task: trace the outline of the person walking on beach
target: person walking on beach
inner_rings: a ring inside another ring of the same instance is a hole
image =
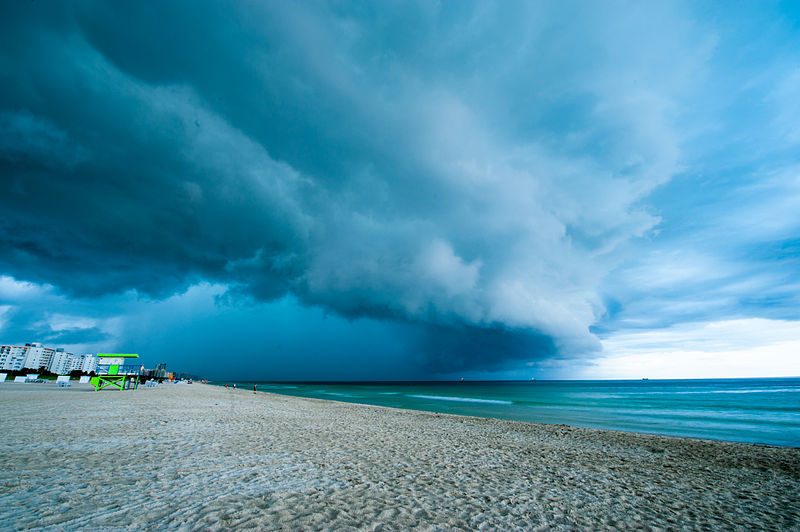
[[[257,386],[254,382],[254,393],[255,395],[257,391],[256,386]]]
[[[235,383],[232,385],[234,390],[236,390],[236,384]]]

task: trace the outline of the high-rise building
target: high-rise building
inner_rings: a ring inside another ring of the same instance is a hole
[[[38,369],[41,367],[49,368],[53,356],[56,352],[56,349],[45,347],[40,343],[25,344],[28,349],[25,360],[23,364],[23,368],[34,369]]]
[[[0,370],[15,370],[30,369],[37,370],[43,367],[50,372],[62,375],[66,375],[73,371],[80,371],[86,373],[97,372],[99,358],[93,354],[82,354],[78,355],[68,352],[63,348],[55,348],[45,347],[39,342],[25,344],[25,346],[0,345]]]
[[[30,347],[22,346],[0,345],[0,369],[5,370],[22,370],[29,348]]]
[[[81,371],[87,373],[96,372],[99,358],[95,355],[89,354],[83,354],[81,355],[72,355],[71,371]]]
[[[96,372],[99,360],[97,356],[92,354],[85,354],[77,355],[67,352],[62,348],[48,348],[39,343],[29,343],[24,346],[0,345],[0,370],[12,370],[32,369],[37,370],[42,367],[56,374],[65,375],[77,370],[86,373]]]
[[[50,372],[61,375],[69,374],[72,369],[72,360],[74,356],[72,353],[68,353],[61,349],[57,349],[53,355],[47,368]]]

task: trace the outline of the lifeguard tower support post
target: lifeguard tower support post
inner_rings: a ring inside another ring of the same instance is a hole
[[[130,364],[126,365],[125,362],[138,358],[138,354],[104,354],[100,353],[97,355],[99,359],[97,370],[98,376],[92,378],[91,382],[94,386],[96,391],[108,388],[123,390],[128,389],[136,389],[138,386],[140,366],[136,364]]]

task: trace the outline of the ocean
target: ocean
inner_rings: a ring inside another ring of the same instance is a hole
[[[800,447],[800,378],[775,378],[770,379],[647,380],[591,381],[518,381],[365,383],[258,383],[258,390],[280,394],[427,411],[551,424],[564,424],[582,427],[796,447]],[[252,389],[254,383],[236,382],[243,389]]]

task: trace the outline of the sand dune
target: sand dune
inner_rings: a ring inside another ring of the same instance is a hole
[[[355,530],[493,530],[666,528],[670,529],[731,528],[788,530],[800,527],[800,450],[481,419],[271,395],[196,384],[165,385],[128,392],[94,392],[82,385],[60,390],[53,385],[0,383],[0,529],[56,529],[142,528],[221,529],[233,528]]]

